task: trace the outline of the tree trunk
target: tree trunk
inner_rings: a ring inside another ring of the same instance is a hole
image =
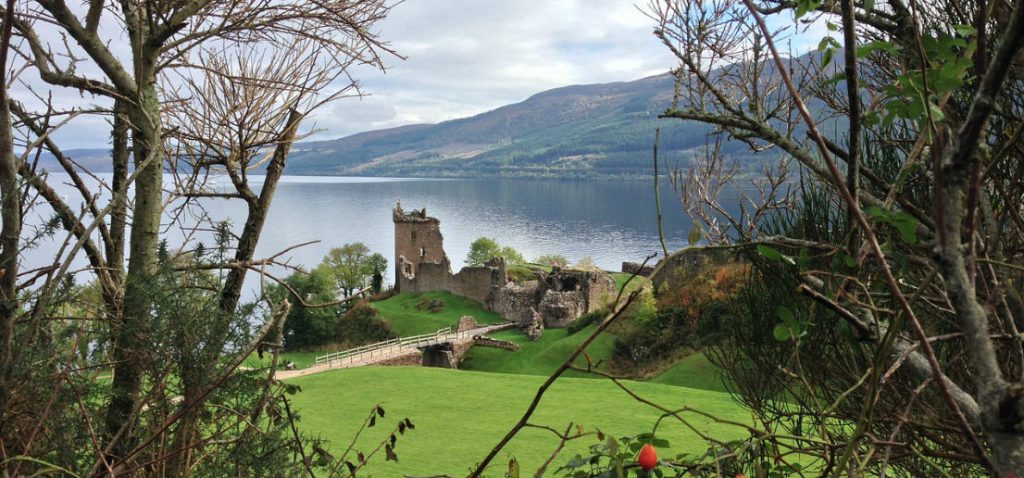
[[[0,418],[9,410],[11,364],[15,317],[18,311],[17,290],[18,262],[20,236],[22,224],[21,217],[22,202],[18,181],[18,165],[13,151],[14,147],[11,114],[7,86],[7,57],[11,34],[14,0],[7,0],[2,35],[0,39],[0,69],[5,70],[0,73],[0,219],[2,223],[0,227]],[[6,436],[0,432],[0,439]],[[6,421],[0,419],[0,425]]]
[[[113,340],[113,356],[115,363],[111,400],[106,419],[107,432],[114,438],[125,428],[123,434],[112,449],[114,456],[121,456],[133,447],[132,415],[137,403],[152,341],[150,327],[152,298],[149,293],[149,282],[156,270],[160,223],[162,212],[162,165],[163,151],[159,101],[157,95],[153,70],[150,66],[139,85],[139,104],[128,106],[129,118],[133,126],[132,139],[136,172],[135,197],[130,236],[130,251],[125,288],[123,315],[111,325]]]
[[[19,241],[21,230],[21,197],[18,181],[16,158],[13,153],[13,140],[8,99],[5,91],[0,97],[0,215],[2,222],[0,229],[0,412],[6,411],[10,393],[8,385],[11,369],[12,350],[15,318],[18,309],[17,292]]]

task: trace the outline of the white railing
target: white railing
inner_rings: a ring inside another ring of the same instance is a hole
[[[321,364],[338,362],[342,364],[355,362],[357,358],[366,359],[394,354],[404,348],[433,345],[472,336],[472,331],[453,332],[453,328],[449,326],[435,332],[413,336],[395,338],[317,357],[314,363]]]

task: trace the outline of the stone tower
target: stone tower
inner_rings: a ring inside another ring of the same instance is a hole
[[[403,274],[407,277],[415,277],[420,263],[424,262],[449,263],[443,248],[443,237],[440,231],[440,220],[427,216],[425,209],[404,212],[399,202],[393,210],[393,220],[395,227],[395,269],[396,273],[395,282],[396,286],[401,283],[400,279]]]

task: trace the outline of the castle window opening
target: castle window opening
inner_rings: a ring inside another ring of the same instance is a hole
[[[411,239],[414,240],[416,239],[416,231],[414,230],[412,231],[411,232]]]
[[[421,252],[420,250],[421,256],[421,258],[425,257],[426,251],[424,247],[421,247]]]

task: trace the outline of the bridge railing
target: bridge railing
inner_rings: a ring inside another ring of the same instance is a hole
[[[356,357],[367,355],[371,357],[391,352],[395,348],[430,345],[465,338],[471,336],[471,331],[453,332],[453,326],[439,329],[435,332],[413,336],[401,337],[386,340],[316,357],[315,363],[320,364],[336,362],[349,362],[354,361]]]

